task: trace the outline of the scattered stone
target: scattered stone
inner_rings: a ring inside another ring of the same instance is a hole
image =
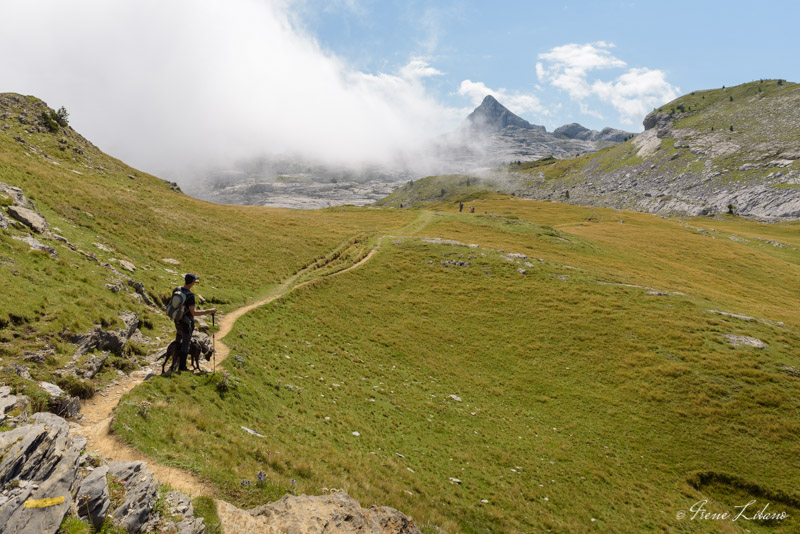
[[[32,250],[38,251],[42,251],[47,253],[53,258],[59,258],[55,248],[48,246],[44,245],[36,239],[30,236],[13,236],[13,239],[23,242],[29,245]]]
[[[656,290],[652,290],[647,292],[648,295],[657,296],[669,296],[669,293],[668,293],[661,291]]]
[[[244,426],[240,427],[246,432],[252,435],[254,435],[261,438],[266,438],[267,436],[261,434],[251,429]]]
[[[88,358],[80,372],[84,379],[92,379],[98,374],[110,356],[110,352],[104,351],[99,354],[95,354]]]
[[[800,378],[800,370],[797,369],[791,366],[785,365],[780,368],[780,370],[790,375]]]
[[[452,266],[465,267],[469,267],[470,263],[468,262],[456,260],[444,260],[439,262],[443,267],[449,268],[452,264]]]
[[[105,252],[113,252],[113,249],[112,249],[101,243],[94,243],[94,246],[100,250],[104,251]]]
[[[447,397],[457,402],[462,402],[462,399],[454,394],[452,394]]]
[[[9,226],[10,221],[9,220],[1,210],[0,213],[0,230],[7,230]]]
[[[235,524],[240,526],[241,532],[333,532],[347,534],[422,534],[413,520],[393,508],[373,506],[368,509],[362,508],[360,503],[342,491],[331,492],[330,494],[317,496],[298,496],[286,495],[278,501],[260,506],[246,512],[224,502],[219,502],[219,512],[224,524]]]
[[[523,275],[527,273],[526,269],[522,268],[518,268],[517,271],[518,273]]]
[[[52,347],[38,351],[25,351],[23,354],[23,359],[34,363],[41,364],[45,362],[49,358],[55,357],[55,351]]]
[[[157,305],[155,303],[147,293],[144,286],[142,282],[133,281],[132,279],[128,279],[128,284],[132,286],[138,295],[139,294],[142,298],[144,303],[149,306],[154,307]]]
[[[730,334],[725,334],[725,338],[731,345],[736,346],[747,346],[759,349],[767,348],[767,344],[760,340],[756,338],[746,336],[742,336]]]
[[[450,477],[449,479],[451,483],[458,484],[458,485],[462,484],[462,481],[459,479]]]
[[[175,265],[180,265],[180,263],[179,261],[172,258],[165,258],[161,260],[164,263]]]
[[[352,434],[353,436],[358,437],[360,436],[360,433],[357,431],[353,431]]]
[[[49,227],[45,218],[39,213],[31,209],[25,207],[12,205],[7,209],[10,216],[17,220],[38,234],[45,234],[49,233]]]
[[[135,272],[136,268],[134,264],[128,261],[124,260],[118,260],[119,263],[122,268],[127,270],[131,272]]]
[[[28,367],[24,365],[13,364],[8,368],[20,377],[26,380],[32,380]]]

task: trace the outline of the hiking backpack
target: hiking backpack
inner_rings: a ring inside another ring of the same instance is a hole
[[[173,291],[171,299],[166,308],[167,315],[175,322],[180,322],[184,317],[186,296],[179,286]]]

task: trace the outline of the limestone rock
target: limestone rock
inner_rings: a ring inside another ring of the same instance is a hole
[[[4,230],[8,229],[9,225],[9,220],[5,215],[4,213],[0,211],[0,230]]]
[[[66,422],[58,416],[47,413],[37,413],[31,418],[31,423],[0,434],[0,449],[3,453],[0,465],[0,484],[7,488],[10,480],[19,479],[17,487],[8,489],[0,499],[0,522],[4,533],[12,534],[56,533],[64,516],[72,505],[72,494],[77,482],[80,453],[86,444],[86,438],[69,436],[69,428]],[[62,498],[63,502],[43,508],[24,508],[22,504],[29,499]]]
[[[0,424],[6,421],[7,413],[18,407],[21,407],[27,404],[27,397],[12,395],[10,386],[0,386]]]
[[[0,191],[13,199],[13,205],[29,209],[35,211],[36,209],[34,204],[23,194],[23,190],[20,188],[12,186],[6,183],[0,182]]]
[[[177,516],[181,518],[175,525],[178,534],[202,534],[205,530],[205,526],[202,519],[194,517],[194,511],[189,497],[182,493],[177,491],[171,491],[166,494],[165,499],[168,513],[173,516]]]
[[[345,493],[335,493],[330,495],[314,496],[296,496],[286,495],[278,501],[260,506],[248,512],[236,508],[226,503],[220,503],[219,511],[227,532],[254,532],[274,534],[283,533],[326,533],[330,532],[368,534],[422,534],[412,520],[397,510],[387,507],[372,506],[368,509],[362,508],[357,501]]]
[[[79,397],[71,397],[64,392],[60,387],[54,384],[46,382],[40,382],[39,386],[47,393],[50,398],[49,408],[53,413],[66,418],[73,417],[79,413],[81,405]]]
[[[48,253],[51,257],[55,258],[59,257],[54,247],[47,246],[43,244],[36,239],[30,236],[13,236],[14,239],[20,241],[24,242],[29,245],[32,250],[42,251]]]
[[[99,530],[106,516],[110,503],[110,495],[106,478],[109,470],[107,464],[94,469],[81,483],[76,498],[76,505],[79,517],[88,521],[93,525],[95,529]]]
[[[125,325],[124,329],[119,329],[112,331],[104,331],[101,327],[97,327],[86,334],[82,334],[73,336],[72,341],[77,347],[75,355],[79,356],[96,349],[105,350],[109,350],[116,354],[120,354],[128,341],[139,326],[140,322],[136,313],[130,312],[125,312],[119,317]]]
[[[49,233],[49,226],[43,216],[39,213],[31,209],[25,207],[12,205],[8,207],[8,212],[10,216],[22,223],[38,234],[45,234]]]
[[[745,346],[760,349],[766,348],[767,344],[760,340],[752,337],[729,334],[725,334],[725,338],[731,345],[736,346]]]
[[[123,484],[125,488],[125,495],[122,504],[111,512],[114,518],[114,522],[134,534],[140,532],[150,520],[150,516],[158,500],[158,483],[144,462],[131,462],[120,461],[110,463],[108,467],[110,474]]]

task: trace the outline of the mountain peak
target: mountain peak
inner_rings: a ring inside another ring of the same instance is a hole
[[[466,118],[465,125],[468,128],[488,133],[492,133],[500,131],[508,126],[512,126],[524,129],[540,129],[544,131],[544,127],[531,124],[509,110],[498,101],[491,95],[487,95],[479,106]]]

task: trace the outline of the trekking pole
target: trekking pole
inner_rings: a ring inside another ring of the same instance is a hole
[[[216,370],[216,354],[215,331],[215,314],[212,314],[212,342],[213,350],[212,348],[213,360],[213,369],[212,374],[215,374]]]

